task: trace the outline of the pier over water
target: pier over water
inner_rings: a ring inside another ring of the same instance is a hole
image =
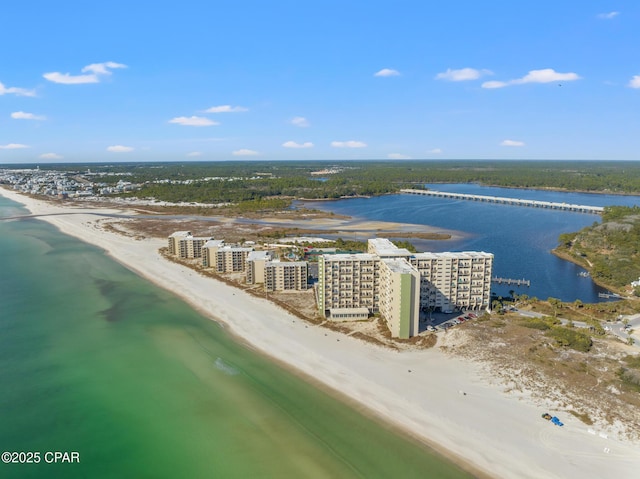
[[[502,197],[467,194],[453,193],[430,190],[406,189],[400,189],[401,193],[454,199],[458,199],[503,204],[515,206],[521,206],[543,208],[568,211],[593,214],[603,214],[604,207],[561,203],[521,199]]]

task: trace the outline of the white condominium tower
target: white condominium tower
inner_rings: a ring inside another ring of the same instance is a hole
[[[398,247],[386,239],[371,239],[368,243],[368,253],[325,255],[319,257],[318,305],[321,315],[333,320],[361,319],[369,314],[380,313],[395,337],[407,338],[417,334],[420,311],[426,312],[430,310],[451,311],[457,308],[463,310],[481,310],[489,307],[493,254],[481,252],[414,253]]]

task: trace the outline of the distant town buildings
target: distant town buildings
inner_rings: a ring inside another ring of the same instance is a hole
[[[103,181],[91,181],[97,174],[90,171],[82,172],[73,172],[49,170],[42,170],[38,167],[34,169],[0,169],[0,183],[9,184],[15,189],[24,193],[57,197],[62,198],[81,198],[90,199],[102,195],[108,195],[138,190],[141,186],[121,179],[114,183],[107,183]],[[105,173],[100,176],[128,176],[132,173]]]

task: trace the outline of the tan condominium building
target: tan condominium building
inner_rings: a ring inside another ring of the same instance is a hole
[[[265,266],[273,260],[273,253],[270,251],[253,251],[248,254],[246,264],[246,282],[249,284],[265,284]]]
[[[377,238],[368,241],[368,253],[325,255],[319,257],[317,300],[320,313],[332,320],[346,320],[361,319],[366,311],[370,314],[380,313],[394,336],[407,337],[417,334],[420,311],[428,311],[479,310],[489,308],[493,254],[483,252],[441,253],[412,253],[405,249],[396,247],[387,239]]]
[[[379,257],[372,254],[362,253],[364,254],[344,254],[322,255],[318,257],[318,287],[317,292],[318,306],[321,313],[326,317],[337,319],[351,319],[342,309],[367,309],[369,313],[376,313],[378,309],[378,293],[379,283],[378,279],[380,263]]]
[[[217,243],[216,241],[206,244],[203,248],[203,266],[213,268],[219,273],[245,272],[247,256],[254,250],[252,248],[231,246]]]
[[[202,248],[202,265],[205,267],[211,267],[215,268],[217,264],[217,251],[225,245],[225,240],[214,240],[212,239],[204,244]]]
[[[420,294],[421,309],[434,311],[439,310],[445,312],[452,311],[457,308],[463,310],[480,310],[487,309],[490,305],[490,294],[493,254],[481,252],[447,252],[443,253],[417,253],[408,260],[419,271],[421,279]]]
[[[307,262],[302,261],[290,262],[270,261],[272,262],[265,263],[264,278],[265,292],[282,291],[306,290],[308,281],[308,267]]]
[[[213,239],[210,237],[195,237],[188,231],[178,231],[168,237],[168,249],[170,253],[186,259],[201,258],[202,256],[202,248],[204,244]]]

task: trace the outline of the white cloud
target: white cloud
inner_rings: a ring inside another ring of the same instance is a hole
[[[107,151],[117,153],[121,153],[130,152],[134,150],[134,148],[132,147],[120,145],[114,145],[106,148]]]
[[[107,69],[127,68],[127,66],[123,64],[112,62],[105,62],[103,63],[97,63],[88,65],[84,67],[81,71],[84,73],[91,72],[97,75],[108,75],[113,73]]]
[[[202,153],[198,151],[194,151],[189,153],[185,156],[190,157],[198,157],[202,155]]]
[[[456,70],[448,69],[446,72],[438,73],[435,78],[436,79],[458,82],[457,81],[475,80],[484,75],[489,75],[493,73],[489,70],[485,69],[479,70],[472,68],[464,68]]]
[[[525,143],[521,141],[506,139],[508,140],[503,140],[500,144],[501,146],[516,147],[520,147],[525,146]]]
[[[498,81],[487,81],[482,84],[481,87],[487,89],[491,89],[500,88],[508,86],[508,82]]]
[[[596,18],[608,20],[614,18],[620,14],[620,12],[616,11],[610,11],[612,12],[598,14]]]
[[[185,126],[193,126],[197,127],[212,126],[219,125],[220,123],[209,119],[205,117],[200,117],[196,116],[186,117],[176,117],[170,120],[169,119],[169,123],[182,125]]]
[[[567,73],[559,73],[552,69],[543,69],[539,70],[532,70],[522,78],[517,80],[513,80],[514,84],[537,83],[547,83],[561,81],[574,81],[580,79],[580,76],[573,72]]]
[[[308,127],[311,125],[310,124],[306,118],[298,116],[299,117],[295,117],[289,122],[295,126],[302,127]]]
[[[506,82],[500,81],[490,81],[482,83],[482,88],[492,89],[506,87],[506,86],[530,83],[547,83],[563,81],[572,81],[579,80],[581,77],[574,72],[564,73],[557,72],[553,69],[542,69],[540,70],[531,70],[522,78],[510,80]]]
[[[348,141],[332,141],[331,144],[332,147],[341,148],[362,148],[367,146],[367,144],[360,141],[350,140]]]
[[[375,73],[374,76],[379,77],[384,77],[399,76],[400,72],[394,69],[392,69],[384,68]]]
[[[98,83],[100,80],[100,76],[109,75],[112,73],[109,69],[122,68],[127,68],[127,66],[123,64],[112,62],[106,62],[102,63],[96,63],[88,65],[82,68],[81,72],[86,74],[77,75],[73,75],[69,73],[51,72],[43,74],[43,77],[51,82],[63,84],[79,84]]]
[[[51,73],[46,73],[42,76],[48,80],[55,83],[66,84],[77,84],[98,83],[99,81],[98,77],[94,74],[86,75],[70,75],[69,73],[49,72]]]
[[[63,159],[63,156],[55,153],[44,153],[39,156],[40,159],[53,159],[57,160],[59,159]]]
[[[11,144],[4,145],[0,145],[0,149],[5,149],[9,150],[16,149],[20,149],[29,148],[29,146],[28,145],[13,143],[9,143]]]
[[[439,154],[443,153],[443,150],[440,148],[434,148],[430,150],[426,153],[433,154]]]
[[[36,95],[34,90],[28,90],[23,88],[13,87],[7,87],[2,83],[0,81],[0,96],[7,94],[14,94],[18,96],[28,96],[32,97]]]
[[[234,151],[231,153],[235,156],[254,156],[260,154],[257,151],[248,149],[242,149]]]
[[[406,159],[413,159],[410,156],[398,153],[391,153],[386,156],[390,159],[399,159],[397,160]]]
[[[288,141],[282,144],[282,146],[286,148],[311,148],[314,146],[312,142],[297,143],[293,141]]]
[[[218,113],[239,112],[245,112],[249,110],[248,108],[240,106],[221,105],[219,106],[214,106],[209,108],[204,112],[211,113]]]
[[[11,118],[15,119],[32,120],[36,120],[41,121],[46,120],[46,117],[42,115],[36,115],[32,113],[22,112],[24,111],[17,111],[19,112],[15,112],[11,113]]]
[[[640,88],[640,75],[635,75],[629,82],[628,86],[635,89]]]

